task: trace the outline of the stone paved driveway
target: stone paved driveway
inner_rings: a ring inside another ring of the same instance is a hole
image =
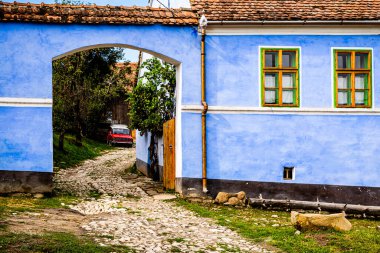
[[[55,184],[57,189],[83,197],[83,201],[69,208],[85,216],[77,223],[87,234],[93,235],[99,243],[106,244],[127,245],[139,252],[270,252],[242,238],[237,234],[229,229],[215,224],[212,220],[199,217],[193,213],[177,205],[172,201],[166,201],[161,199],[176,197],[173,195],[164,194],[161,185],[145,177],[126,173],[127,169],[132,165],[135,159],[135,149],[117,149],[93,160],[87,161],[81,166],[63,170],[55,176]],[[87,194],[101,193],[103,197],[88,199]]]

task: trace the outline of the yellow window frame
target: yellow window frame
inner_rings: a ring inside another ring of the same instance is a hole
[[[334,52],[334,103],[336,108],[372,108],[372,50],[360,50],[362,49],[355,50],[335,49]],[[350,68],[339,68],[338,61],[338,53],[343,53],[350,54]],[[368,54],[367,61],[367,69],[356,69],[356,54],[361,54],[363,53]],[[347,89],[343,89],[338,87],[338,78],[339,74],[350,74],[350,85]],[[355,76],[359,74],[366,74],[367,76],[366,84],[367,88],[361,89],[355,89]],[[357,105],[355,99],[355,91],[362,92],[367,92],[367,104],[361,105]],[[350,92],[349,102],[347,105],[343,105],[339,104],[338,97],[339,90],[340,91]]]
[[[261,48],[261,88],[262,106],[267,107],[299,107],[299,48]],[[284,52],[295,52],[295,67],[283,67],[282,57]],[[295,73],[295,86],[292,88],[283,88],[282,81],[283,73]],[[274,67],[266,67],[265,54],[268,52],[278,52],[278,66]],[[268,73],[272,73],[277,74],[278,83],[278,87],[270,88],[265,88],[265,75]],[[277,98],[278,103],[265,103],[265,90],[276,90],[278,89]],[[294,104],[283,103],[282,99],[283,91],[287,90],[292,90],[294,95],[293,100]]]

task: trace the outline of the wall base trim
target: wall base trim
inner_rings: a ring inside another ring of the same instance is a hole
[[[153,173],[149,171],[149,164],[137,158],[136,159],[136,166],[138,170],[146,176],[152,178],[153,178]],[[159,181],[163,181],[163,166],[160,166],[159,164],[159,172],[158,170],[159,176]]]
[[[13,193],[48,193],[52,192],[53,186],[53,173],[47,172],[37,172],[15,171],[0,171],[0,194]]]
[[[214,199],[219,191],[234,192],[245,191],[249,198],[281,199],[318,202],[339,203],[374,206],[380,206],[380,187],[346,186],[314,184],[285,183],[265,182],[232,180],[214,179],[207,179],[209,193]],[[176,178],[176,191],[181,193],[185,196],[203,195],[202,190],[202,180],[198,178]]]

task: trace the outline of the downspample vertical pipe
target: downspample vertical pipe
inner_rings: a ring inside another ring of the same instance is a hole
[[[199,27],[201,31],[201,37],[202,35],[201,42],[201,104],[203,105],[202,116],[202,184],[203,192],[206,193],[208,192],[207,187],[207,152],[206,129],[206,117],[208,106],[206,100],[206,92],[205,63],[205,43],[206,31],[207,19],[203,14],[199,21]]]

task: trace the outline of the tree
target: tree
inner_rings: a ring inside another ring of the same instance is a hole
[[[93,131],[95,124],[105,117],[107,111],[113,99],[120,97],[126,100],[127,96],[126,86],[130,84],[130,80],[125,78],[125,73],[131,71],[130,67],[124,68],[120,70],[115,69],[115,63],[123,57],[123,51],[119,48],[103,48],[99,49],[93,49],[76,53],[66,57],[53,61],[53,130],[59,133],[59,149],[63,150],[63,141],[65,133],[70,130],[74,132],[76,137],[76,144],[81,145],[82,136],[88,132]]]
[[[150,132],[151,136],[149,149],[150,161],[150,169],[149,174],[156,180],[158,180],[158,154],[157,141],[158,137],[162,136],[163,130],[163,123],[174,117],[175,101],[175,90],[176,82],[175,69],[173,65],[163,62],[156,58],[152,58],[145,61],[140,68],[146,70],[140,78],[138,83],[130,95],[128,100],[130,104],[130,111],[131,127],[139,130],[143,134]]]

